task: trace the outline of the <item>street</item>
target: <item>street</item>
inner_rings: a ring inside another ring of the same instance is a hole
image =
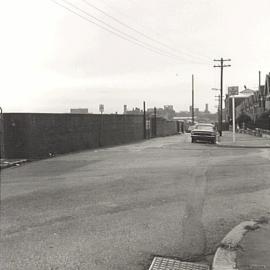
[[[158,138],[131,144],[64,155],[25,164],[19,167],[8,168],[2,171],[1,201],[1,269],[17,269],[84,270],[88,269],[137,270],[148,269],[152,259],[156,255],[189,259],[214,253],[220,241],[229,230],[241,221],[270,215],[270,149],[221,148],[210,144],[190,142],[190,134]]]

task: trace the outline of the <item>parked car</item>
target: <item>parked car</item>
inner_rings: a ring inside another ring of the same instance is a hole
[[[217,135],[215,127],[213,124],[205,123],[200,123],[195,126],[195,127],[191,132],[191,139],[192,143],[199,141],[207,141],[214,144],[216,143],[216,137]]]

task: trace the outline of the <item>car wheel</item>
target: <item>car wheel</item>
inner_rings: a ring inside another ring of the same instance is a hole
[[[194,143],[195,143],[195,139],[192,138],[191,142]]]

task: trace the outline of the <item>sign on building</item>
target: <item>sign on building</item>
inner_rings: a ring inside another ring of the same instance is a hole
[[[104,105],[102,104],[99,105],[99,110],[101,114],[104,112]]]
[[[239,87],[237,86],[230,86],[232,87],[228,87],[228,95],[230,96],[234,95],[238,95],[239,93]]]

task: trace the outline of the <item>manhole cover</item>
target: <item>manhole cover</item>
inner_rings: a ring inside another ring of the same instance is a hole
[[[196,264],[198,263],[185,262],[168,258],[159,257],[155,257],[149,269],[150,270],[209,270],[209,266],[208,265]]]

